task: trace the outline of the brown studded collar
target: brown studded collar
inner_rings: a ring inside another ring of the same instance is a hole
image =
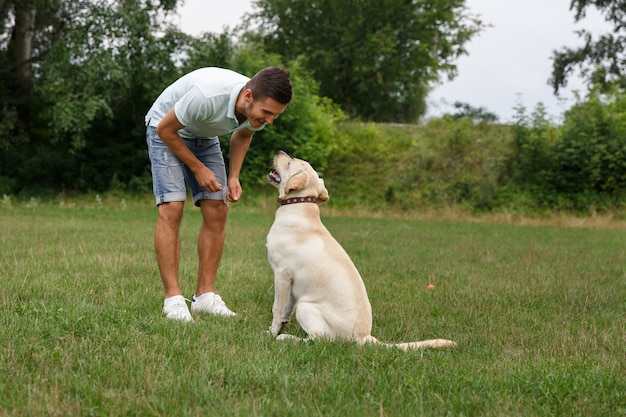
[[[315,197],[293,197],[295,198],[290,198],[282,200],[280,198],[276,200],[281,206],[286,205],[288,205],[300,203],[318,203],[318,199]]]

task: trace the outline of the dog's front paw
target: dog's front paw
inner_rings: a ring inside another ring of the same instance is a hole
[[[282,326],[279,326],[271,325],[268,330],[267,332],[273,336],[273,337],[277,337],[280,333]]]
[[[285,325],[289,323],[289,319],[285,320],[287,321],[278,321],[274,320],[268,331],[271,334],[275,337],[279,335],[282,329]]]

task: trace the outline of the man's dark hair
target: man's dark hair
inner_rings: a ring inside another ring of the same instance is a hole
[[[289,104],[292,98],[293,90],[289,70],[278,67],[268,67],[261,70],[252,77],[247,83],[245,88],[250,89],[255,100],[267,98],[271,98],[282,104]]]

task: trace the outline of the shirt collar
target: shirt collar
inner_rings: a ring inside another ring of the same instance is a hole
[[[231,119],[233,123],[230,132],[244,128],[246,128],[252,131],[259,131],[263,129],[266,124],[261,125],[260,127],[256,128],[250,125],[249,121],[247,120],[240,124],[237,119],[235,112],[235,107],[238,96],[241,91],[244,87],[246,83],[242,83],[235,85],[230,94],[230,96],[227,113],[227,117]]]

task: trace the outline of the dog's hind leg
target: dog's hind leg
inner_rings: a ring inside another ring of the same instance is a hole
[[[311,303],[305,303],[299,302],[294,313],[300,326],[307,334],[310,339],[313,339],[321,337],[336,338],[332,327],[324,317],[321,310]]]

